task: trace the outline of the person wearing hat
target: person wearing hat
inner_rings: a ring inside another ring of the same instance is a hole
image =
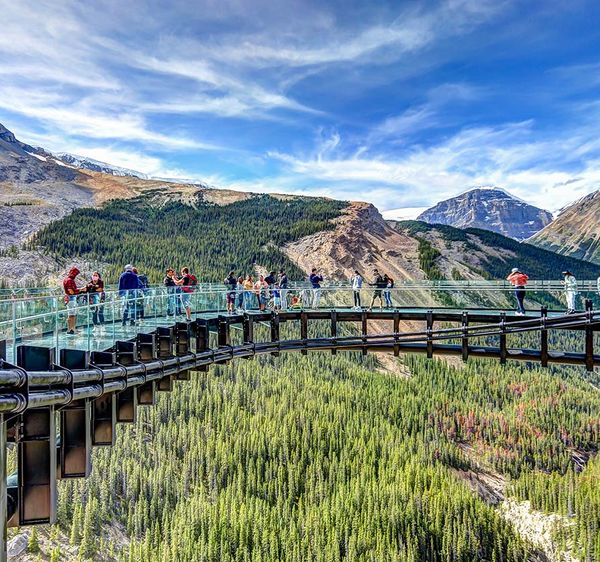
[[[141,287],[138,276],[133,270],[134,268],[132,264],[127,264],[119,279],[119,295],[122,301],[122,325],[125,326],[129,318],[131,326],[135,325],[136,313],[136,299],[138,291]]]
[[[524,299],[526,291],[525,287],[528,280],[528,276],[517,268],[512,268],[511,272],[506,279],[515,287],[515,295],[517,302],[517,310],[516,315],[521,316],[525,315]]]
[[[574,314],[576,311],[577,282],[576,278],[571,272],[567,270],[562,272],[564,279],[565,294],[567,303],[567,314]]]

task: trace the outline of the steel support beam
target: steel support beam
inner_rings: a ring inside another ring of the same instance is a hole
[[[280,339],[280,316],[276,313],[272,313],[270,324],[271,338],[272,343],[279,343]],[[280,355],[279,351],[275,351],[271,354],[276,357]]]
[[[336,355],[337,349],[335,348],[337,335],[338,334],[337,329],[337,310],[332,310],[330,314],[331,325],[330,330],[331,328],[330,334],[331,332],[332,344],[334,346],[331,351],[332,355]]]
[[[136,415],[138,403],[138,388],[131,386],[122,391],[117,394],[117,423],[134,423],[136,419]],[[132,365],[137,362],[137,347],[135,342],[131,341],[116,341],[117,364],[124,366]]]
[[[114,445],[116,436],[117,410],[117,401],[115,392],[104,394],[93,401],[91,409],[92,421],[92,442],[93,446],[110,446]],[[91,357],[91,364],[98,369],[113,367],[116,363],[116,353],[112,352],[92,352]]]
[[[91,469],[92,430],[91,402],[87,399],[72,402],[60,410],[60,432],[61,436],[59,450],[59,478],[83,478],[89,476]],[[70,370],[89,368],[89,353],[85,351],[66,349],[60,349],[60,362],[61,366]]]
[[[462,360],[466,362],[468,360],[469,352],[469,341],[467,336],[469,323],[469,316],[467,311],[463,311],[462,314],[461,326],[462,326],[461,351]]]

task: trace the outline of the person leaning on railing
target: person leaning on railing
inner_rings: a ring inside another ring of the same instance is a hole
[[[76,267],[72,267],[63,281],[63,286],[65,303],[67,307],[67,335],[71,336],[75,335],[75,331],[77,319],[77,295],[86,293],[86,287],[78,287],[76,283],[76,277],[80,274],[80,270]]]
[[[515,288],[515,295],[517,302],[517,310],[516,315],[520,316],[525,315],[524,298],[525,298],[526,290],[525,286],[529,278],[517,268],[513,268],[507,278],[507,279]]]

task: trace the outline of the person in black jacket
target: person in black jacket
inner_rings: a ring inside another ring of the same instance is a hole
[[[379,299],[380,307],[382,309],[384,305],[383,295],[383,291],[387,286],[387,280],[381,275],[377,269],[374,269],[373,272],[374,278],[374,282],[368,285],[375,287],[370,306],[368,310],[371,311],[376,299]]]

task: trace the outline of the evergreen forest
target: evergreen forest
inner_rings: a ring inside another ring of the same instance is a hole
[[[266,195],[253,197],[223,206],[205,202],[200,195],[194,206],[172,201],[158,206],[149,194],[130,200],[113,200],[101,208],[81,208],[64,218],[50,224],[35,235],[27,247],[42,247],[51,254],[67,259],[83,257],[106,265],[104,278],[116,278],[126,263],[133,263],[155,283],[162,281],[166,268],[173,267],[178,271],[186,265],[202,281],[221,281],[231,269],[240,274],[254,274],[254,265],[258,264],[270,270],[285,267],[291,279],[301,279],[305,275],[280,249],[285,243],[331,228],[331,219],[336,218],[347,205],[343,202],[326,199],[294,197],[281,199]]]

